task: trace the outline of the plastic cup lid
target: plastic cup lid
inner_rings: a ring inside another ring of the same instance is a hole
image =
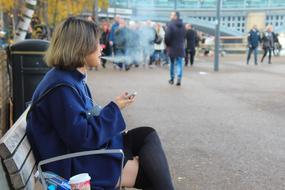
[[[74,176],[70,178],[69,183],[70,184],[74,184],[81,183],[87,181],[89,181],[91,178],[88,173],[81,173],[83,174],[79,174]]]

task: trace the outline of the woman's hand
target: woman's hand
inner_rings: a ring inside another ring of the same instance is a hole
[[[116,98],[115,102],[120,109],[122,109],[126,107],[128,105],[134,102],[134,96],[131,96],[129,97],[127,92],[125,92],[125,93],[121,95]]]

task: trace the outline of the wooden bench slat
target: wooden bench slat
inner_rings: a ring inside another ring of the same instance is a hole
[[[16,122],[10,130],[0,139],[0,155],[3,159],[7,159],[7,158],[12,156],[15,150],[23,139],[25,135],[26,131],[26,116],[28,112],[28,109],[26,109],[24,113],[21,116]]]
[[[28,156],[31,150],[31,148],[29,142],[27,138],[27,136],[25,136],[23,141],[21,142],[20,146],[16,149],[14,154],[12,157],[5,160],[4,163],[10,175],[18,171],[23,166],[24,162]]]
[[[29,179],[26,185],[25,186],[25,187],[18,189],[21,190],[39,190],[40,187],[38,183],[40,182],[38,180],[37,182],[34,176],[35,173],[37,168],[35,167],[32,173],[32,174]]]
[[[31,175],[34,175],[32,174],[34,167],[35,169],[35,159],[33,154],[31,150],[30,153],[23,166],[20,171],[14,174],[10,175],[10,178],[14,188],[16,189],[20,189],[20,188],[24,187],[28,180]]]
[[[0,159],[0,187],[1,187],[0,189],[3,190],[10,190],[9,186],[9,182],[5,172],[4,168],[2,164],[2,159]]]

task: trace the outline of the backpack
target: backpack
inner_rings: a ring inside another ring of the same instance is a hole
[[[160,35],[158,35],[157,31],[155,35],[155,39],[154,43],[159,45],[160,44],[161,44],[163,39],[162,38]]]

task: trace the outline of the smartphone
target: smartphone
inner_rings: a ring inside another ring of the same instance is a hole
[[[137,94],[137,92],[134,92],[126,97],[130,98],[128,99],[134,98]]]

